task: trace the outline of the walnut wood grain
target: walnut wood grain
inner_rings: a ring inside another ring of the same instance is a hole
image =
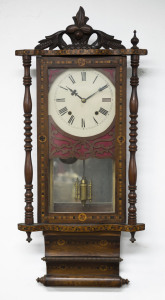
[[[38,91],[37,104],[38,110],[38,126],[37,130],[38,134],[38,223],[72,223],[83,223],[79,218],[80,212],[85,212],[86,223],[117,223],[125,224],[126,220],[126,170],[126,58],[121,56],[117,57],[88,57],[84,58],[83,55],[81,58],[77,57],[51,57],[37,58],[37,81]],[[63,206],[63,210],[59,212],[55,210],[52,212],[49,211],[49,169],[48,165],[49,155],[49,140],[51,136],[48,131],[48,76],[47,76],[49,68],[73,68],[82,67],[81,63],[85,61],[85,66],[89,68],[115,68],[116,90],[116,106],[115,129],[115,170],[116,178],[115,191],[116,195],[115,208],[115,212],[111,213],[105,211],[103,203],[101,203],[100,211],[95,212],[91,211],[85,211],[80,208],[79,212],[75,211],[74,202],[72,208],[68,212]]]
[[[41,278],[36,280],[48,286],[88,286],[110,286],[119,287],[128,282],[128,280],[123,281],[119,275],[119,263],[121,262],[120,253],[120,232],[94,233],[82,233],[81,235],[77,233],[68,233],[60,234],[53,232],[44,232],[45,242],[45,258],[42,259],[46,262],[47,274]]]
[[[129,143],[130,141],[129,149],[130,153],[129,170],[129,188],[128,201],[130,205],[129,204],[128,213],[128,224],[131,225],[135,225],[137,220],[136,217],[136,196],[137,198],[136,192],[137,170],[136,162],[137,140],[137,128],[138,106],[138,102],[137,87],[139,83],[138,73],[139,59],[139,55],[132,54],[131,57],[132,76],[130,80],[130,84],[132,87],[132,91],[130,101],[130,135],[129,133],[130,137]],[[138,40],[136,36],[136,31],[134,31],[134,35],[131,41],[133,45],[132,49],[137,49]],[[131,241],[134,242],[134,236],[132,235]]]
[[[71,277],[73,278],[63,277],[58,277],[51,275],[46,275],[44,276],[36,279],[36,280],[46,286],[77,286],[96,287],[120,287],[125,284],[126,284],[130,283],[128,279],[124,279],[119,276],[109,276],[109,278],[102,276],[104,277],[99,278],[95,277],[87,278],[78,277],[80,278]]]
[[[31,124],[32,123],[31,118],[32,104],[30,90],[31,81],[30,72],[31,60],[31,56],[29,56],[25,55],[24,57],[23,55],[23,60],[24,72],[23,83],[25,87],[24,102],[24,112],[25,122],[24,120],[25,126],[25,157],[25,190],[26,188],[25,196],[25,200],[26,204],[25,209],[25,224],[29,225],[34,223],[33,222],[33,208],[32,204],[33,198],[32,188],[33,188],[32,182],[33,174],[33,169],[31,157],[32,144],[30,143],[32,142],[31,135],[32,135],[31,130],[32,129]],[[30,233],[28,230],[28,239],[27,237],[28,243],[30,240]]]

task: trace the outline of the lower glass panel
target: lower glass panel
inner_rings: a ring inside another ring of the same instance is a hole
[[[79,212],[83,211],[90,212],[109,212],[113,213],[115,210],[115,161],[109,158],[104,159],[90,158],[83,161],[72,158],[66,160],[62,160],[58,158],[50,159],[50,182],[49,197],[50,199],[49,212]]]

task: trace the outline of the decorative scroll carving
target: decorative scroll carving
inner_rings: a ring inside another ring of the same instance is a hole
[[[88,140],[87,138],[85,139],[77,138],[73,138],[66,136],[63,135],[57,128],[51,116],[49,116],[49,158],[51,159],[54,157],[59,157],[65,159],[72,157],[74,157],[78,159],[86,159],[90,157],[104,158],[109,157],[114,157],[115,139],[115,135],[114,126],[103,136]]]
[[[136,188],[137,172],[136,161],[137,141],[137,123],[138,103],[137,88],[139,81],[137,71],[139,64],[139,55],[133,55],[135,54],[131,55],[132,76],[130,80],[130,83],[132,87],[132,91],[130,101],[130,142],[129,149],[130,153],[129,172],[129,192],[130,190],[128,197],[129,205],[130,203],[128,210],[129,214],[128,215],[128,224],[131,225],[135,225],[136,223],[136,205],[135,207],[136,199]],[[139,41],[137,37],[136,36],[136,31],[134,31],[134,35],[131,41],[133,45],[132,49],[138,49],[137,45]],[[133,232],[131,235],[131,242],[135,241]]]
[[[30,75],[31,57],[32,56],[23,56],[24,75],[23,79],[23,83],[25,87],[24,102],[24,112],[25,122],[24,120],[25,126],[25,150],[26,154],[25,159],[25,190],[26,188],[25,196],[25,200],[26,204],[25,209],[25,224],[30,225],[34,223],[33,218],[33,208],[32,204],[33,198],[32,188],[33,188],[32,182],[33,174],[33,170],[31,156],[32,145],[31,142],[32,142],[31,135],[32,135],[31,130],[32,129],[31,124],[32,123],[31,118],[32,104],[30,92],[31,79]],[[27,232],[28,237],[27,240],[29,242],[31,241],[30,234],[30,232]]]
[[[78,11],[76,15],[77,16],[73,16],[74,24],[70,25],[66,28],[66,30],[59,31],[49,36],[48,37],[47,35],[45,39],[39,41],[39,44],[34,48],[36,49],[40,49],[42,50],[48,48],[51,50],[56,48],[57,46],[61,49],[99,49],[102,47],[106,49],[113,48],[111,49],[115,49],[126,48],[122,45],[120,40],[114,39],[114,36],[109,35],[99,30],[95,30],[90,26],[86,24],[89,19],[89,18],[85,16],[85,12],[83,8],[81,6]],[[91,34],[95,34],[97,35],[97,39],[92,44],[88,44],[89,38],[93,35]],[[68,45],[64,40],[63,37],[64,33],[68,35],[72,43]]]

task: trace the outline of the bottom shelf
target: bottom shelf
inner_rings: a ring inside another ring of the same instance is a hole
[[[30,225],[29,225],[21,223],[19,224],[18,225],[18,229],[21,231],[25,231],[27,234],[27,241],[31,243],[31,233],[34,232],[38,231],[59,233],[86,233],[111,232],[123,232],[121,231],[129,232],[131,233],[131,237],[130,241],[133,243],[137,240],[134,238],[136,231],[140,231],[145,230],[145,224],[141,223],[135,225],[123,224],[71,224],[43,224],[38,223]]]
[[[115,231],[119,232],[123,231],[128,232],[133,232],[145,230],[145,224],[141,223],[135,224],[137,225],[119,224],[52,224],[36,223],[29,225],[23,223],[19,223],[21,224],[18,224],[18,229],[21,231],[30,232],[41,231],[66,232],[104,232],[102,231],[110,232]]]

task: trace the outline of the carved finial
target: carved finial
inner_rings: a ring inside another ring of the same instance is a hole
[[[85,35],[90,36],[92,34],[93,28],[91,26],[87,25],[86,24],[89,19],[89,18],[85,16],[85,12],[83,8],[80,5],[79,11],[77,13],[73,18],[75,24],[71,25],[69,25],[66,29],[66,34],[67,32],[73,42],[76,42],[76,39],[79,40],[85,37]],[[88,38],[86,41],[88,41],[89,37]]]
[[[136,240],[134,237],[136,232],[131,232],[131,238],[130,240],[133,244]]]
[[[132,39],[131,40],[132,45],[133,43],[133,47],[130,48],[134,49],[138,49],[137,45],[139,42],[139,40],[136,35],[136,30],[134,30],[134,35]]]
[[[78,27],[80,27],[86,24],[89,19],[89,18],[85,16],[85,9],[84,11],[83,7],[80,6],[80,7],[76,15],[76,16],[73,17],[73,19],[75,23]]]
[[[27,233],[27,237],[26,242],[27,240],[29,244],[32,240],[31,236],[31,232],[25,232]]]

